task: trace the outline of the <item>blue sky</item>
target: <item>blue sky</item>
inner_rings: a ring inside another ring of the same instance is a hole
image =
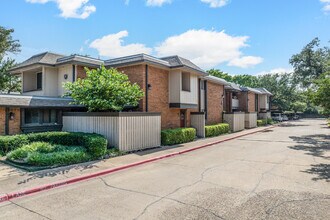
[[[69,55],[75,53],[103,58],[110,58],[144,52],[156,56],[178,55],[188,58],[205,69],[218,68],[232,74],[258,74],[268,72],[290,70],[289,58],[315,37],[319,37],[325,45],[330,39],[330,0],[179,0],[42,0],[1,0],[1,6],[0,25],[15,29],[14,37],[20,40],[22,47],[22,52],[14,57],[18,61],[22,61],[37,53],[45,51],[50,51]]]

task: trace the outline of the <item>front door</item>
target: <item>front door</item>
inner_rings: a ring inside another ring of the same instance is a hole
[[[180,127],[186,127],[186,110],[180,110]]]

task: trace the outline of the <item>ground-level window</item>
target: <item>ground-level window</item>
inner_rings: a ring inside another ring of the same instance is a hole
[[[58,110],[52,109],[25,109],[25,124],[56,124],[58,123],[58,119],[57,114],[58,116]]]

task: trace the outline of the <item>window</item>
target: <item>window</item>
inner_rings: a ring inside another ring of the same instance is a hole
[[[26,109],[25,112],[25,124],[34,124],[39,123],[39,110],[37,109]]]
[[[42,90],[42,73],[40,72],[41,73],[37,73],[37,90]]]
[[[255,94],[255,111],[258,112],[258,96],[259,95]]]
[[[186,91],[190,92],[190,73],[186,72],[182,72],[182,91]]]
[[[58,123],[58,120],[57,115],[58,111],[53,109],[41,109],[43,110],[37,109],[25,109],[25,124],[54,124]]]
[[[200,88],[201,90],[205,90],[205,81],[201,80],[200,83]]]

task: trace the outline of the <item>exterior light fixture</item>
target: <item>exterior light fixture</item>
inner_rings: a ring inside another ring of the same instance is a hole
[[[9,114],[9,120],[14,120],[15,116],[15,113],[11,112]]]

